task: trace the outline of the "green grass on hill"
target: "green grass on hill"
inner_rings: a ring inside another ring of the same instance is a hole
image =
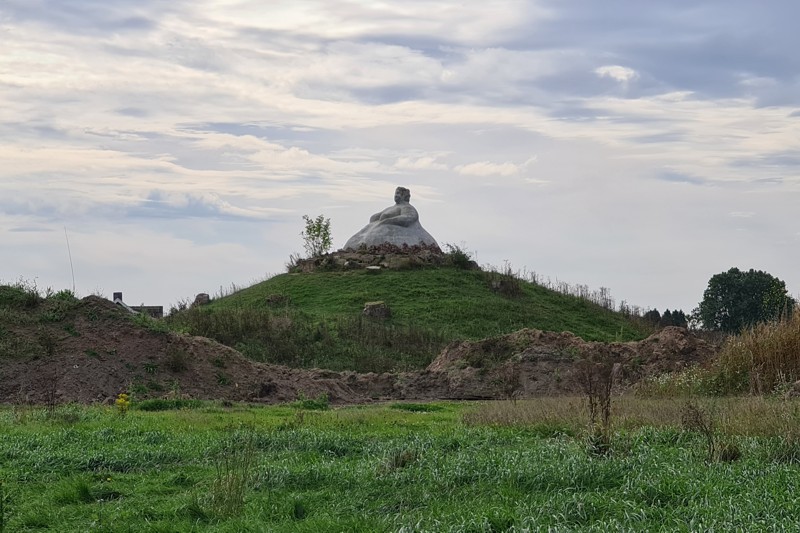
[[[606,341],[625,341],[642,339],[647,332],[621,315],[575,297],[565,295],[521,280],[522,294],[516,298],[505,297],[490,289],[485,272],[445,268],[405,271],[386,270],[376,274],[359,271],[279,275],[212,303],[209,309],[217,311],[240,307],[268,307],[267,297],[276,294],[288,296],[290,308],[302,311],[310,316],[321,319],[359,316],[366,302],[383,301],[392,309],[391,324],[424,328],[443,333],[447,338],[478,339],[510,332],[523,328],[534,328],[549,331],[569,331],[587,340]]]
[[[217,300],[205,307],[188,309],[169,318],[173,327],[218,340],[235,348],[255,360],[294,366],[377,372],[422,368],[449,342],[459,339],[479,339],[512,332],[524,328],[571,332],[587,340],[608,341],[625,341],[641,339],[648,333],[645,328],[622,315],[576,297],[564,295],[530,283],[496,273],[445,268],[414,270],[323,272],[280,275]],[[364,303],[383,300],[391,310],[391,319],[379,320],[362,317]],[[492,289],[491,282],[500,280],[511,283],[506,296]]]

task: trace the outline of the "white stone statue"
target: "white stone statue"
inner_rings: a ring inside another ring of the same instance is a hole
[[[410,203],[410,190],[403,187],[397,187],[394,198],[395,204],[371,216],[368,224],[348,240],[343,248],[356,250],[363,246],[369,247],[378,246],[386,243],[400,247],[404,245],[413,246],[417,245],[434,246],[438,248],[437,241],[420,225],[418,212]]]

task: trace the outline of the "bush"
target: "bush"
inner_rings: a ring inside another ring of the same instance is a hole
[[[466,270],[474,269],[477,266],[472,257],[471,253],[456,245],[446,243],[445,246],[446,250],[445,255],[445,262],[450,265],[456,268]]]
[[[24,281],[20,281],[13,285],[0,285],[0,307],[8,307],[20,309],[30,309],[39,304],[42,299],[35,285]]]
[[[303,240],[306,253],[311,257],[318,257],[329,252],[332,245],[330,225],[330,219],[320,215],[314,220],[307,215],[302,215],[305,222],[305,228],[300,234]]]
[[[296,408],[308,410],[329,410],[329,398],[326,393],[322,393],[315,398],[307,398],[304,393],[300,392],[297,400],[291,403],[291,406]]]

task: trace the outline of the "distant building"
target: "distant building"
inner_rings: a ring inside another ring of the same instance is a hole
[[[159,319],[164,317],[163,306],[147,306],[143,305],[139,306],[130,306],[124,303],[122,295],[122,292],[113,292],[113,303],[122,307],[131,313],[143,313],[149,315],[150,317]]]

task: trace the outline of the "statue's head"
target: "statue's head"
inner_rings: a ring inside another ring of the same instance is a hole
[[[409,189],[402,187],[397,187],[395,192],[394,199],[396,203],[405,202],[409,202],[411,194]]]

